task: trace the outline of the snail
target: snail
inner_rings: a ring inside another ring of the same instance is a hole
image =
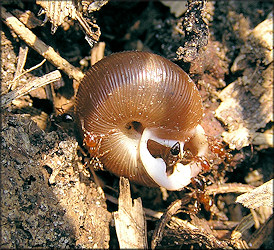
[[[89,69],[80,84],[76,97],[75,110],[77,124],[82,134],[84,142],[92,157],[98,158],[106,170],[118,176],[123,176],[138,184],[150,187],[162,186],[169,190],[180,190],[191,182],[191,178],[196,176],[201,170],[199,161],[185,160],[184,155],[187,150],[195,157],[201,158],[206,154],[208,145],[205,133],[200,124],[203,116],[203,109],[201,97],[196,86],[189,76],[176,64],[158,55],[148,52],[127,51],[115,53],[99,61]]]

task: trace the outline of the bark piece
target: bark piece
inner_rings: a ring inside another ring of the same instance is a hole
[[[182,58],[184,62],[190,62],[194,60],[198,55],[201,48],[207,45],[208,41],[208,36],[209,32],[207,23],[205,22],[204,15],[205,6],[206,0],[188,0],[187,2],[188,8],[183,17],[180,21],[181,24],[179,26],[183,33],[185,37],[185,41],[183,45],[179,47],[176,52],[178,60],[182,60]]]

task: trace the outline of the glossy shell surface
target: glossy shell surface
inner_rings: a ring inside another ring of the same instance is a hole
[[[203,109],[200,95],[195,85],[188,75],[178,66],[165,58],[148,52],[121,52],[109,56],[96,63],[86,74],[79,87],[76,100],[75,111],[79,128],[97,135],[107,135],[113,129],[115,133],[105,136],[100,145],[100,153],[107,152],[100,159],[106,169],[118,176],[124,176],[135,182],[143,185],[152,186],[156,185],[147,174],[140,160],[138,149],[143,130],[148,127],[157,137],[168,140],[185,141],[191,137],[192,130],[199,124],[203,116]]]

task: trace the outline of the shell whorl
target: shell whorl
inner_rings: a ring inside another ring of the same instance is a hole
[[[146,176],[146,170],[142,168],[142,163],[138,154],[138,147],[142,132],[146,128],[150,128],[159,138],[178,141],[185,141],[191,136],[191,132],[200,122],[203,116],[203,111],[201,98],[195,85],[188,75],[177,65],[162,57],[148,52],[121,52],[109,56],[96,63],[86,74],[79,87],[76,99],[75,111],[79,127],[98,135],[106,135],[112,130],[117,131],[103,139],[100,148],[100,152],[109,151],[100,160],[109,171],[119,176],[125,176],[138,183],[150,186],[155,186],[151,178]]]

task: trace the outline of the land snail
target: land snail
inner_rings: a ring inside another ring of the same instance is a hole
[[[205,156],[208,146],[206,135],[200,123],[203,116],[203,109],[201,97],[193,81],[178,65],[158,55],[148,52],[131,51],[127,52],[114,53],[98,62],[88,71],[80,84],[76,98],[75,108],[76,120],[82,135],[84,143],[93,158],[98,158],[103,165],[105,169],[117,176],[123,176],[135,183],[150,187],[160,186],[170,190],[180,190],[191,182],[191,178],[196,176],[201,170],[201,164],[195,160],[185,161],[184,156],[186,151],[190,152],[194,159]]]

